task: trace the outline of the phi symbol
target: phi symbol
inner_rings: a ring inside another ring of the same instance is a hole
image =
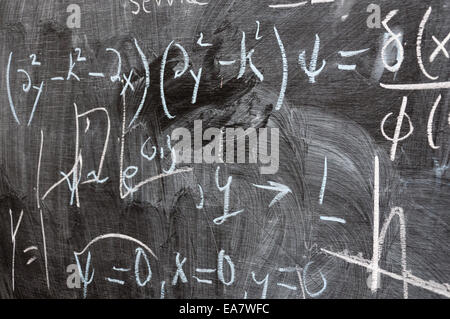
[[[394,114],[390,113],[386,115],[381,124],[381,131],[383,135],[387,140],[392,142],[392,146],[390,156],[391,161],[395,161],[397,147],[398,143],[405,140],[413,133],[414,129],[409,115],[405,113],[406,106],[408,100],[406,96],[403,99],[402,105],[397,120],[396,128],[394,133],[394,137],[392,138],[387,135],[384,128],[387,120]],[[408,133],[402,137],[400,136],[404,117],[408,119],[410,129]]]

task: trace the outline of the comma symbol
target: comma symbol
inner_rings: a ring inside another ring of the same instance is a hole
[[[79,5],[75,4],[70,4],[67,8],[66,13],[71,13],[67,19],[66,23],[68,28],[72,29],[81,27],[81,10]]]

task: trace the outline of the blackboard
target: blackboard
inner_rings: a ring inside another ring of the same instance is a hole
[[[449,235],[449,138],[450,124],[449,95],[450,5],[449,1],[313,0],[206,0],[24,1],[2,0],[0,4],[0,298],[206,298],[217,299],[266,298],[283,299],[344,298],[446,298],[450,296]]]

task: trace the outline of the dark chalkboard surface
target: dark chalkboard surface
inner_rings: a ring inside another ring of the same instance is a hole
[[[449,95],[450,1],[280,0],[205,0],[25,1],[1,0],[0,9],[0,298],[402,298],[445,298],[450,296],[449,234],[450,228],[449,140],[450,124]]]

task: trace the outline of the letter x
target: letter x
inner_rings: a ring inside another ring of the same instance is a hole
[[[123,78],[125,81],[125,86],[124,84],[123,89],[120,95],[123,96],[125,93],[128,87],[130,87],[133,92],[134,90],[134,88],[131,82],[131,79],[133,74],[133,70],[131,70],[128,77],[124,74],[123,73]]]
[[[184,272],[183,267],[184,263],[186,262],[187,258],[184,258],[180,263],[180,253],[177,253],[176,260],[177,270],[175,276],[173,277],[172,284],[174,286],[177,284],[178,280],[179,277],[183,283],[186,283],[188,281]]]
[[[441,42],[434,36],[432,37],[437,46],[433,53],[431,54],[430,58],[430,62],[433,62],[441,50],[448,60],[449,57],[450,58],[449,54],[445,46],[450,39],[450,32],[445,39]]]

